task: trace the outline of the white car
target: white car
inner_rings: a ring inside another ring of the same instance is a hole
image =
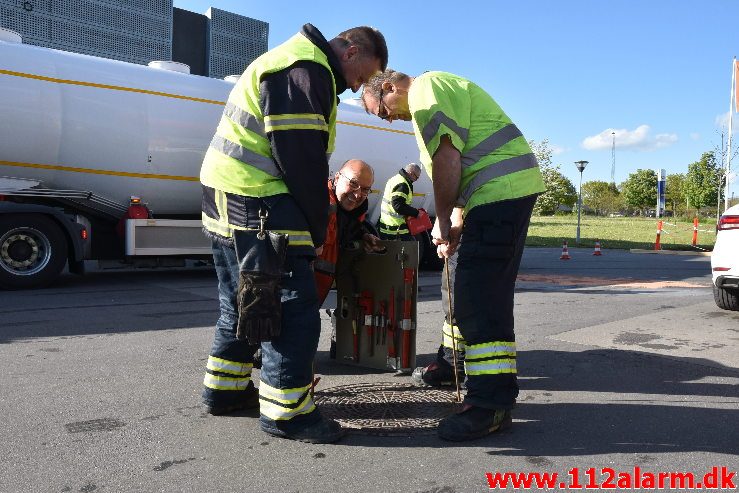
[[[730,310],[739,311],[739,205],[735,205],[726,210],[720,218],[717,228],[717,236],[711,259],[714,300],[719,308]]]

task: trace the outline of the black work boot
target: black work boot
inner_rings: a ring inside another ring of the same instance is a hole
[[[414,385],[425,387],[455,387],[455,377],[452,367],[448,365],[441,365],[435,362],[425,367],[417,367],[413,372],[411,376]],[[464,388],[464,381],[465,375],[462,373],[458,376],[461,389]]]
[[[230,395],[235,395],[238,397],[227,404],[218,404],[206,403],[206,412],[215,416],[223,415],[242,410],[258,408],[259,406],[259,397],[258,390],[250,380],[247,386],[243,391],[237,391],[229,392]]]
[[[438,436],[444,440],[455,441],[465,441],[483,437],[491,433],[504,430],[510,427],[512,423],[511,414],[509,410],[493,410],[465,404],[460,412],[446,417],[440,421],[437,431]]]
[[[294,432],[288,432],[262,423],[262,430],[266,433],[281,438],[289,439],[303,442],[319,444],[336,442],[346,434],[346,430],[341,427],[339,423],[334,420],[322,417],[319,421],[301,430]]]

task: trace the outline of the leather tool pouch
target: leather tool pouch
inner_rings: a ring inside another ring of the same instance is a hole
[[[237,296],[238,318],[236,337],[253,345],[270,340],[280,335],[281,325],[281,299],[279,283],[283,274],[288,239],[288,235],[262,230],[260,231],[234,231],[234,240],[237,257],[239,261],[239,276]]]

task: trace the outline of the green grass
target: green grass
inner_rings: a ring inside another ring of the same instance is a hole
[[[638,217],[622,217],[618,218],[587,216],[582,216],[581,221],[580,247],[592,248],[596,240],[600,240],[602,248],[625,249],[639,248],[644,249],[653,249],[657,230],[657,219]],[[574,247],[577,227],[577,216],[535,216],[531,219],[526,246],[561,247],[563,240],[567,240],[570,247]],[[691,246],[693,231],[693,223],[680,218],[665,218],[661,238],[662,250],[712,250],[715,240],[714,223],[704,219],[699,226],[697,248]]]

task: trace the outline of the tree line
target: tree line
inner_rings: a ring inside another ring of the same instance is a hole
[[[689,165],[686,173],[670,174],[666,176],[665,196],[666,208],[675,215],[691,215],[700,213],[704,209],[713,208],[707,214],[712,214],[723,201],[724,170],[722,165],[723,159],[721,152],[711,151],[703,153],[699,160]],[[643,215],[656,208],[657,198],[657,172],[651,169],[637,169],[623,182],[618,184],[595,180],[584,182],[582,188],[583,209],[591,214],[604,215],[614,214]],[[554,165],[548,139],[538,142],[531,140],[529,143],[539,163],[547,190],[536,200],[535,215],[550,215],[575,209],[578,196],[576,186],[561,173],[559,164]]]

